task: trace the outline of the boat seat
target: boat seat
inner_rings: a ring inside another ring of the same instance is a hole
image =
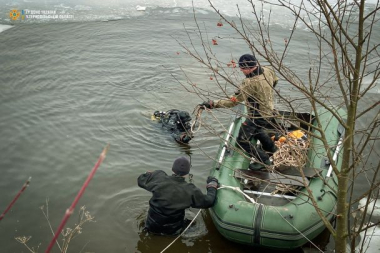
[[[241,179],[249,181],[255,184],[263,182],[271,184],[289,185],[300,186],[304,187],[303,181],[302,177],[297,176],[280,174],[275,172],[265,171],[254,171],[250,170],[236,169],[234,172],[234,177],[238,179]],[[308,186],[309,180],[305,177],[305,182]]]
[[[285,175],[302,177],[301,173],[299,169],[294,167],[287,167],[281,168],[281,167],[276,170],[276,171],[281,174]],[[323,170],[321,169],[307,167],[302,169],[303,173],[304,173],[305,177],[310,178],[318,177]]]

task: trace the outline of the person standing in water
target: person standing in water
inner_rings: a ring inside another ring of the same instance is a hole
[[[176,159],[173,164],[172,169],[173,174],[170,176],[161,170],[156,170],[152,172],[147,172],[139,176],[137,180],[138,186],[153,193],[153,195],[149,202],[149,208],[148,215],[146,219],[145,227],[148,231],[156,234],[171,235],[180,234],[185,227],[185,209],[192,207],[205,209],[213,206],[215,201],[218,184],[218,180],[213,177],[208,177],[206,188],[208,194],[204,195],[201,190],[191,183],[187,183],[185,180],[190,171],[190,163],[188,159],[182,156]]]

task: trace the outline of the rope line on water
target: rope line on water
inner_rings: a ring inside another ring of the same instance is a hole
[[[178,236],[164,249],[159,253],[162,253],[168,249],[173,243],[174,245],[174,242],[182,236],[188,229],[196,219],[198,215],[199,215],[202,210],[201,208],[196,215],[185,229],[182,233]]]

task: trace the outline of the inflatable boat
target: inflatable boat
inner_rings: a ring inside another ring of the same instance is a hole
[[[305,153],[307,157],[304,167],[288,167],[277,170],[267,166],[254,170],[250,169],[251,159],[247,158],[237,146],[236,140],[241,125],[245,120],[245,116],[235,116],[226,132],[222,141],[213,167],[210,174],[219,180],[220,185],[215,206],[209,209],[213,221],[219,232],[227,239],[239,243],[277,249],[293,249],[303,245],[314,238],[324,230],[325,226],[310,198],[310,193],[314,197],[316,206],[328,220],[333,220],[336,208],[336,201],[337,179],[329,163],[324,146],[320,140],[309,136],[309,146]],[[324,130],[332,156],[339,170],[341,164],[340,151],[345,130],[328,110],[318,110],[318,116]],[[314,114],[281,112],[281,120],[276,120],[276,124],[286,131],[307,129],[317,135],[321,135],[311,127],[317,125]],[[311,123],[296,126],[297,118]],[[338,115],[342,115],[343,111],[337,111]],[[244,115],[245,107],[240,115]],[[289,188],[294,190],[282,190]],[[251,141],[255,144],[256,140]],[[304,186],[308,186],[309,190]]]

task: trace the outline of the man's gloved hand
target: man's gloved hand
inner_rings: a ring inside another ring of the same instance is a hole
[[[207,179],[207,184],[206,188],[210,188],[211,187],[217,189],[218,187],[218,181],[215,177],[209,176]]]
[[[208,177],[206,182],[209,183],[213,181],[217,183],[218,183],[218,181],[215,177],[209,176]]]
[[[190,135],[186,133],[183,133],[180,137],[180,142],[187,143],[191,140],[193,136]]]
[[[214,104],[212,100],[211,100],[204,102],[201,104],[199,104],[199,106],[204,108],[211,109],[214,107]]]

